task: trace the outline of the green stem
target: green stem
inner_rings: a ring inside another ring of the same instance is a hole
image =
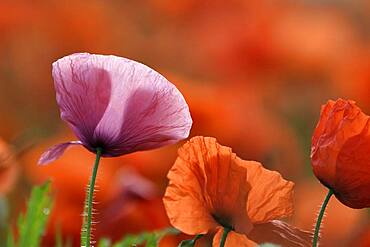
[[[321,223],[324,215],[325,210],[331,197],[333,194],[334,193],[332,189],[329,189],[329,190],[321,207],[316,223],[315,229],[314,236],[312,244],[313,247],[315,247],[317,246],[320,230]]]
[[[91,231],[92,211],[93,196],[96,178],[99,164],[100,158],[101,158],[102,150],[101,148],[97,148],[95,164],[94,162],[93,172],[90,181],[87,205],[88,207],[87,223],[86,234],[86,247],[90,247]]]
[[[224,247],[228,233],[232,230],[231,229],[227,227],[225,227],[223,233],[220,244],[220,247]]]

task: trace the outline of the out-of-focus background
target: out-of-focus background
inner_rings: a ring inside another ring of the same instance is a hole
[[[44,240],[44,246],[53,246],[56,232],[61,231],[63,240],[78,246],[84,195],[94,156],[82,148],[69,149],[61,159],[46,167],[36,166],[39,156],[50,145],[75,138],[60,118],[51,76],[51,63],[57,59],[71,53],[82,52],[119,55],[139,61],[157,70],[178,87],[189,104],[194,123],[190,136],[200,135],[216,137],[221,144],[229,146],[243,159],[261,161],[267,168],[279,171],[284,177],[295,182],[295,215],[287,221],[301,228],[311,230],[321,202],[327,190],[313,177],[310,166],[310,138],[320,112],[320,106],[328,100],[340,97],[354,99],[365,112],[370,113],[370,2],[366,0],[222,0],[152,0],[28,1],[0,0],[0,137],[6,143],[12,146],[17,157],[12,164],[2,165],[0,172],[0,237],[23,209],[31,186],[51,178],[55,202]],[[99,190],[96,194],[98,212],[95,238],[106,236],[115,240],[126,234],[161,228],[169,225],[161,199],[167,183],[166,174],[176,158],[176,151],[180,144],[152,151],[136,153],[119,158],[103,160],[98,177]],[[370,217],[368,211],[347,209],[333,198],[324,221],[321,246],[370,246]],[[163,244],[174,247],[180,239],[166,239]]]

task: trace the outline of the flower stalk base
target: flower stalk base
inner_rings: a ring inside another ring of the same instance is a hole
[[[96,178],[100,160],[102,152],[102,148],[97,148],[96,157],[90,182],[88,190],[88,197],[86,202],[87,204],[87,214],[86,233],[86,242],[84,246],[89,247],[90,247],[91,243],[91,230],[92,214],[93,200],[93,196]]]
[[[325,198],[320,210],[316,223],[315,229],[314,236],[312,244],[312,247],[316,247],[318,242],[320,230],[321,223],[324,215],[325,210],[331,197],[333,194],[334,193],[332,189],[329,189],[329,190]]]
[[[226,227],[225,226],[223,233],[220,243],[220,247],[224,247],[225,245],[226,239],[228,234],[231,230],[230,228]]]

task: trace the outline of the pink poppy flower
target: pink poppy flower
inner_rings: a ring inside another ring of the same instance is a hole
[[[192,122],[188,106],[179,90],[161,75],[152,69],[138,62],[116,56],[96,55],[85,53],[68,55],[53,63],[53,68],[52,72],[56,91],[56,99],[61,112],[61,118],[67,122],[79,140],[56,145],[47,150],[40,158],[39,164],[45,164],[55,160],[71,145],[82,145],[94,154],[98,148],[102,148],[102,157],[113,157],[138,151],[151,149],[174,143],[188,137]]]

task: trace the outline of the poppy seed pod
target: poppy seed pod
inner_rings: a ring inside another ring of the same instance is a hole
[[[113,157],[138,151],[151,149],[174,143],[188,136],[192,123],[188,106],[179,90],[161,75],[152,69],[138,62],[116,56],[96,55],[84,53],[70,55],[62,58],[53,63],[53,76],[57,102],[61,112],[61,117],[71,128],[79,140],[57,145],[46,151],[40,159],[39,164],[46,164],[58,158],[71,145],[82,145],[94,154],[98,148],[102,150],[102,157]]]
[[[335,101],[329,101],[322,108],[320,118],[312,137],[311,162],[314,174],[324,185],[333,190],[336,197],[344,204],[352,208],[361,208],[370,207],[370,122],[369,117],[361,111],[354,101],[339,99]]]

